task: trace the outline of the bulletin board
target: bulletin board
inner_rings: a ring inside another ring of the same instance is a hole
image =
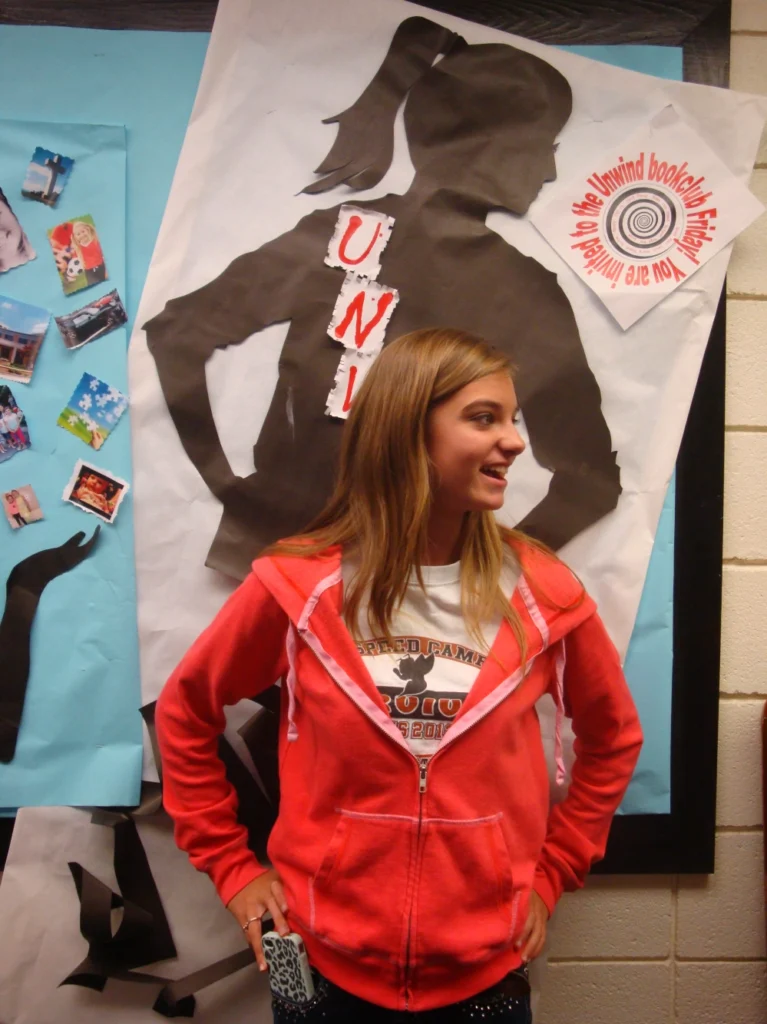
[[[721,532],[724,401],[724,305],[722,301],[713,328],[678,461],[674,496],[673,559],[673,660],[670,777],[670,813],[621,814],[615,819],[606,858],[597,870],[607,872],[703,872],[713,870],[721,571]],[[709,84],[726,85],[729,36],[729,4],[675,4],[660,15],[651,3],[632,4],[631,14],[584,2],[562,10],[560,4],[429,4],[433,9],[491,25],[550,45],[576,46],[655,45],[680,49],[685,80]],[[210,25],[214,4],[198,3],[174,11],[173,24],[168,24],[170,4],[139,5],[134,18],[125,6],[118,13],[84,4],[68,3],[36,7],[36,16],[50,18],[51,22],[97,27],[190,29],[204,32]],[[21,4],[9,4],[3,20],[22,22],[30,17]]]

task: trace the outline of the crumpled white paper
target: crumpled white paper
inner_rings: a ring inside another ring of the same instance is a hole
[[[606,306],[625,330],[695,273],[765,211],[762,204],[669,104],[617,146],[586,159],[579,173],[556,187],[545,206],[535,208],[531,219],[546,240]]]
[[[76,861],[111,888],[119,892],[112,865],[114,834],[111,828],[93,824],[88,810],[60,808],[23,808],[19,812],[0,889],[0,1016],[3,1024],[160,1024],[166,1019],[151,1009],[160,987],[108,979],[102,994],[76,985],[57,986],[86,956],[88,946],[79,929],[80,906],[67,861]],[[232,915],[224,908],[209,878],[195,871],[185,855],[174,845],[171,822],[163,816],[139,820],[138,829],[168,920],[179,957],[142,968],[141,973],[178,979],[244,948],[242,930]],[[260,973],[255,963],[196,994],[195,1024],[272,1024],[271,999],[267,977]]]

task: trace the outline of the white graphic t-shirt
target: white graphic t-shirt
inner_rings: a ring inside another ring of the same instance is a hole
[[[413,570],[403,603],[392,624],[393,649],[384,638],[373,636],[366,620],[366,608],[359,615],[358,628],[361,639],[357,641],[358,650],[393,719],[416,756],[431,756],[462,706],[495,639],[502,620],[499,614],[483,626],[484,645],[480,645],[468,634],[461,609],[459,562],[449,565],[421,567],[426,592],[422,591]],[[507,596],[511,595],[519,577],[519,570],[509,563],[502,572],[501,587]],[[344,588],[353,580],[356,567],[350,559],[344,558],[342,564]]]

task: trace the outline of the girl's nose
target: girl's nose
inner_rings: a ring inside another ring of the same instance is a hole
[[[514,424],[510,424],[502,440],[501,446],[503,450],[516,456],[520,454],[524,451],[526,444],[524,440]]]

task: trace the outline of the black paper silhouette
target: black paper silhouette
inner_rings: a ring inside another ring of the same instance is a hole
[[[330,120],[340,125],[336,141],[317,171],[324,176],[304,190],[316,194],[343,183],[362,190],[379,182],[391,162],[394,114],[406,92],[405,125],[416,177],[407,193],[355,204],[396,218],[382,261],[381,282],[399,291],[400,300],[387,329],[387,341],[418,328],[446,325],[480,335],[507,354],[516,368],[516,388],[535,459],[553,473],[548,493],[517,526],[557,548],[615,508],[620,492],[619,471],[602,411],[600,390],[587,362],[572,311],[553,274],[512,247],[484,224],[488,212],[498,208],[523,216],[545,181],[555,178],[554,143],[571,112],[571,91],[563,76],[541,59],[504,44],[471,45],[435,23],[416,16],[400,24],[381,68],[355,105]],[[286,234],[237,259],[215,280],[192,294],[171,301],[146,327],[148,346],[155,359],[163,392],[184,448],[224,511],[206,564],[241,579],[263,546],[300,530],[323,508],[332,484],[342,424],[324,414],[342,350],[326,333],[345,271],[323,264],[339,207],[311,213]],[[216,349],[238,343],[270,324],[291,320],[279,363],[279,379],[254,452],[255,473],[244,479],[232,473],[216,431],[205,381],[205,364]]]
[[[101,528],[97,526],[93,536],[81,546],[85,534],[80,532],[58,547],[37,552],[18,563],[11,571],[6,584],[6,603],[0,627],[0,649],[3,653],[3,670],[0,679],[0,761],[7,764],[14,758],[22,716],[30,668],[30,648],[32,627],[40,598],[45,587],[50,581],[80,564],[93,550]]]

